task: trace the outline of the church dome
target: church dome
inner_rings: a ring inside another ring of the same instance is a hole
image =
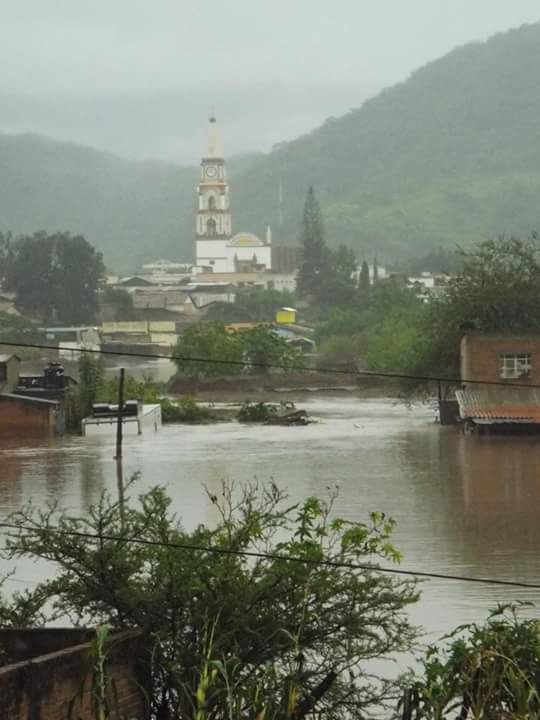
[[[232,247],[262,247],[265,243],[259,238],[255,235],[251,233],[244,232],[240,232],[232,237],[229,245]]]

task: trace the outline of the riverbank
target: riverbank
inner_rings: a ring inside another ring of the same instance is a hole
[[[194,379],[178,376],[173,377],[168,383],[168,394],[172,397],[181,397],[189,394],[202,402],[227,402],[240,403],[246,400],[252,400],[256,402],[278,402],[282,400],[300,401],[315,397],[349,396],[353,395],[360,398],[373,399],[381,398],[396,399],[401,396],[402,387],[398,383],[383,379],[368,377],[360,377],[351,372],[342,374],[314,372],[300,373],[243,375],[226,378],[216,378]]]

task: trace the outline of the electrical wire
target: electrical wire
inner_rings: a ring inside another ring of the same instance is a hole
[[[98,535],[76,531],[68,531],[57,528],[35,528],[0,522],[0,528],[22,530],[33,532],[49,532],[93,540],[105,540],[153,546],[160,546],[189,551],[248,557],[346,569],[367,571],[419,578],[478,583],[501,586],[540,590],[540,584],[424,571],[381,567],[368,564],[362,564],[329,560],[318,560],[285,555],[244,550],[244,551],[191,544],[155,541],[138,538],[125,538],[109,535]],[[305,366],[284,365],[273,363],[267,363],[186,356],[81,348],[75,352],[113,356],[188,362],[271,369],[306,371]],[[469,380],[440,376],[426,376],[393,372],[382,372],[355,370],[347,370],[336,368],[317,368],[316,371],[322,373],[391,379],[458,384],[462,383],[508,387],[508,383],[473,379]],[[73,348],[35,343],[7,342],[1,341],[0,345],[15,347],[60,351],[73,351]],[[540,385],[512,383],[511,387],[540,388]]]
[[[137,544],[145,546],[161,547],[196,552],[289,562],[315,566],[364,571],[434,580],[435,579],[484,584],[499,586],[540,590],[540,584],[490,578],[475,577],[415,570],[382,567],[370,564],[363,564],[325,559],[316,559],[272,553],[205,546],[189,543],[169,542],[132,537],[128,538],[107,534],[99,534],[51,527],[39,528],[11,523],[2,522],[0,528],[37,533],[50,533],[68,537],[74,537],[87,540],[98,541],[106,540],[126,544]]]
[[[471,384],[489,386],[515,387],[533,389],[540,389],[540,385],[534,384],[488,380],[468,379],[452,377],[423,375],[393,372],[386,372],[362,370],[347,370],[339,368],[324,367],[320,368],[307,368],[302,365],[288,365],[258,362],[249,360],[227,360],[216,358],[192,357],[172,354],[172,355],[85,348],[74,349],[69,347],[43,344],[0,341],[0,346],[59,351],[144,359],[162,359],[170,361],[176,361],[242,367],[249,367],[261,369],[276,369],[301,372],[312,371],[324,374],[346,375],[351,376],[414,381],[421,382],[434,382],[450,384]]]

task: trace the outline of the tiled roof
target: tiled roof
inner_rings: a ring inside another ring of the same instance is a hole
[[[521,423],[540,424],[540,391],[534,388],[489,387],[480,389],[456,391],[456,398],[458,402],[461,419],[471,419],[480,424]]]

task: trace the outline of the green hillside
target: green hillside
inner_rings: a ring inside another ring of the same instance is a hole
[[[44,228],[48,230],[62,229],[84,233],[88,240],[101,249],[109,266],[132,270],[143,259],[168,254],[189,257],[190,247],[183,246],[182,218],[188,216],[195,199],[182,189],[194,184],[195,170],[154,163],[135,163],[93,150],[29,135],[0,135],[0,229],[24,233]]]
[[[354,247],[359,256],[377,254],[386,261],[419,254],[438,246],[450,247],[503,232],[526,234],[540,226],[540,23],[496,36],[487,42],[465,46],[415,72],[406,82],[385,91],[344,117],[329,120],[321,127],[291,142],[281,144],[267,156],[251,156],[229,160],[234,229],[262,233],[269,222],[278,241],[295,242],[306,186],[314,184],[322,204],[330,243],[346,242]],[[43,228],[81,232],[104,252],[107,264],[126,271],[159,256],[189,260],[192,255],[197,168],[128,161],[100,152],[29,135],[0,135],[0,229],[27,232]],[[284,227],[277,227],[279,182],[283,187]]]
[[[284,191],[284,235],[294,235],[305,188],[310,182],[316,185],[324,208],[330,242],[349,242],[360,254],[376,252],[389,258],[414,254],[436,245],[449,246],[504,231],[524,234],[540,226],[540,91],[540,23],[496,36],[488,42],[465,46],[416,72],[408,81],[385,91],[356,110],[292,142],[284,144],[254,166],[236,182],[235,193],[240,209],[238,222],[261,229],[258,217],[276,217],[277,187],[281,177]]]

